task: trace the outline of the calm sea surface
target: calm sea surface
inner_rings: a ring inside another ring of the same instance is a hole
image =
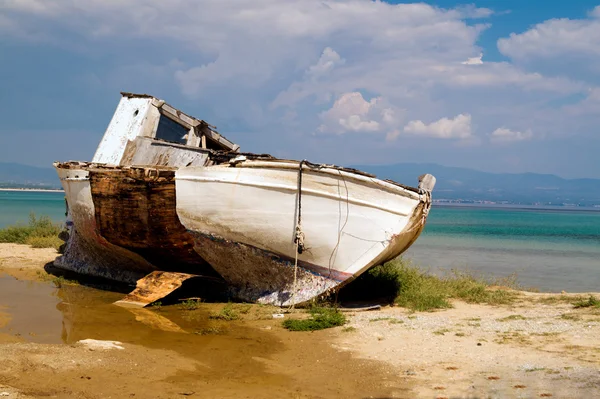
[[[454,269],[475,271],[484,275],[501,277],[516,273],[520,283],[526,286],[535,287],[543,291],[562,291],[573,292],[600,291],[600,211],[569,209],[531,209],[433,206],[423,234],[403,256],[435,272]]]
[[[600,291],[600,211],[568,210],[541,210],[531,209],[433,206],[423,234],[404,256],[425,267],[429,267],[433,273],[451,269],[468,270],[490,276],[502,277],[517,273],[519,282],[526,286],[536,287],[543,291],[564,291],[571,292]],[[34,212],[38,215],[48,215],[56,221],[64,221],[64,193],[44,192],[0,192],[0,228],[10,224],[21,222],[26,223],[30,212]]]
[[[63,192],[56,192],[0,191],[0,228],[4,227],[11,224],[20,223],[27,224],[30,212],[35,212],[36,216],[46,215],[58,222],[64,221],[65,217],[65,201]]]

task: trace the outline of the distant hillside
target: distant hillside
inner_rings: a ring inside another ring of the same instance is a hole
[[[434,191],[434,198],[451,200],[508,202],[526,204],[539,203],[556,205],[571,204],[576,204],[580,206],[589,206],[600,205],[600,179],[564,179],[554,175],[529,173],[517,174],[498,174],[483,172],[465,168],[447,167],[435,164],[404,163],[392,165],[365,165],[353,167],[376,175],[380,178],[389,179],[412,186],[416,186],[418,176],[424,173],[429,173],[435,175],[437,181]]]
[[[536,203],[557,205],[572,204],[583,206],[600,205],[600,179],[564,179],[554,175],[529,173],[517,174],[498,174],[483,172],[465,168],[447,167],[435,164],[404,163],[392,165],[356,165],[352,167],[374,174],[380,178],[393,180],[406,185],[416,186],[418,176],[424,173],[433,174],[437,180],[434,192],[434,199],[460,200],[464,202],[481,201],[507,202],[521,204],[531,204]],[[53,168],[34,167],[12,163],[0,163],[0,187],[61,188],[60,182]]]
[[[60,188],[61,186],[57,175],[55,171],[52,167],[36,167],[14,163],[0,163],[0,188],[4,188],[8,187],[13,188],[18,188],[22,187],[31,188]]]

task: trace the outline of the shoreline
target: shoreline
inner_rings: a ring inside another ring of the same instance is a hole
[[[64,193],[64,189],[48,189],[28,188],[0,188],[0,191],[9,192],[59,192]]]
[[[509,210],[516,210],[514,211],[522,210],[524,211],[529,210],[533,211],[582,212],[600,212],[600,205],[590,206],[575,206],[553,205],[516,204],[484,203],[475,203],[465,202],[461,203],[457,202],[442,202],[439,200],[434,200],[432,206],[443,208],[475,208],[486,209]]]

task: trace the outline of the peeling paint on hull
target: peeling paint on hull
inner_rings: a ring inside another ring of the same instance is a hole
[[[214,267],[229,284],[232,296],[244,301],[281,306],[304,303],[327,292],[340,284],[341,281],[313,272],[306,264],[299,264],[297,271],[296,282],[294,286],[294,259],[289,259],[249,245],[233,242],[214,235],[198,233],[193,233],[196,239],[195,250]],[[346,278],[351,277],[337,275],[336,277]]]
[[[56,266],[84,274],[92,275],[132,284],[147,274],[157,270],[182,272],[207,276],[219,276],[193,249],[194,239],[181,224],[176,213],[174,177],[174,170],[166,168],[132,168],[108,167],[90,164],[66,163],[56,165],[67,199],[71,228],[64,254],[55,261]]]
[[[64,189],[69,210],[68,221],[70,227],[69,236],[63,255],[57,258],[54,263],[58,267],[73,271],[78,273],[102,277],[122,282],[133,283],[143,276],[155,270],[154,266],[139,255],[109,242],[100,235],[96,224],[94,203],[92,197],[89,176],[89,171],[74,164],[68,165],[57,165],[57,171]]]

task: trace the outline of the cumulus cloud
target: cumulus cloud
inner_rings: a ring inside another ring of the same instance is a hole
[[[600,56],[600,21],[598,17],[600,8],[596,7],[589,15],[593,18],[577,19],[551,19],[535,25],[530,29],[522,33],[511,33],[509,37],[499,39],[497,44],[501,53],[516,60],[523,61],[528,61],[541,58],[546,59],[577,55],[591,57],[598,60]]]
[[[426,137],[449,139],[453,138],[464,139],[471,137],[471,115],[467,114],[460,114],[451,119],[447,118],[442,118],[434,122],[427,124],[420,120],[414,120],[407,123],[403,130],[405,133],[415,135]]]
[[[385,108],[383,99],[379,97],[366,101],[360,92],[343,93],[336,101],[330,109],[320,115],[323,122],[319,127],[318,131],[324,133],[332,133],[341,134],[349,132],[379,132],[392,125],[396,122],[396,118],[395,111],[390,108]]]
[[[480,53],[479,56],[475,57],[471,57],[467,59],[468,60],[462,62],[462,64],[467,65],[478,65],[483,64],[482,57],[483,57],[483,53]]]
[[[588,15],[593,18],[600,18],[600,6],[597,6],[589,12]]]
[[[311,65],[306,72],[308,76],[314,79],[325,76],[329,73],[334,69],[336,65],[344,65],[345,60],[341,58],[339,54],[330,47],[326,47],[320,57],[318,61],[315,65]]]
[[[533,132],[529,129],[523,132],[511,130],[507,128],[502,127],[493,131],[490,138],[492,142],[501,143],[520,141],[529,140],[533,137]]]
[[[490,10],[472,6],[444,9],[422,3],[393,5],[382,1],[358,0],[237,0],[235,7],[224,1],[151,0],[122,2],[101,0],[87,0],[84,6],[74,0],[5,0],[0,7],[0,34],[4,40],[24,40],[51,43],[69,52],[75,47],[83,54],[93,48],[95,58],[129,60],[121,64],[136,65],[131,69],[110,65],[93,70],[99,82],[115,82],[111,77],[118,73],[120,84],[135,81],[137,87],[149,87],[157,93],[182,94],[183,100],[216,118],[216,124],[244,132],[248,142],[269,134],[281,140],[264,140],[267,144],[296,149],[287,139],[295,134],[301,144],[312,140],[310,151],[319,151],[321,140],[339,145],[342,135],[345,145],[361,133],[373,135],[368,145],[379,145],[376,153],[393,157],[399,146],[392,142],[401,136],[414,143],[422,137],[439,139],[441,148],[445,138],[487,146],[490,140],[525,139],[528,133],[488,135],[499,126],[530,126],[535,131],[558,135],[574,131],[569,116],[594,107],[593,97],[570,108],[563,106],[574,98],[585,97],[598,81],[558,70],[547,72],[524,61],[536,60],[548,65],[546,54],[571,60],[568,54],[584,54],[585,65],[600,65],[599,7],[591,11],[588,18],[549,20],[498,41],[499,50],[510,58],[506,62],[483,61],[478,39],[488,26],[483,19],[493,14]],[[586,118],[578,118],[578,132],[595,128],[593,112],[586,111]],[[180,99],[168,97],[169,102],[178,105]],[[355,151],[366,153],[364,146]]]

